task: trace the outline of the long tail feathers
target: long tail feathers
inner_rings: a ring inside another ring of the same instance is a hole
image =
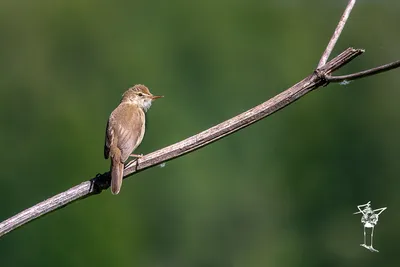
[[[124,165],[120,160],[120,155],[114,155],[111,160],[111,193],[115,195],[119,193],[122,185],[123,175]]]

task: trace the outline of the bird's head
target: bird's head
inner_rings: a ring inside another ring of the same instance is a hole
[[[128,102],[136,105],[141,108],[146,112],[151,106],[152,102],[156,99],[163,97],[164,96],[155,96],[150,93],[149,89],[146,86],[139,84],[132,87],[126,91],[123,95],[121,102]]]

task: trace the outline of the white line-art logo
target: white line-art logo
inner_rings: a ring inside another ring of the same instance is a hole
[[[378,222],[379,216],[383,211],[387,209],[387,207],[380,208],[378,209],[372,210],[371,205],[370,206],[371,200],[367,203],[362,205],[358,205],[357,207],[359,211],[352,214],[362,214],[361,221],[364,227],[364,243],[359,245],[371,251],[372,252],[379,252],[379,251],[373,248],[373,240],[374,228],[377,224]],[[370,228],[371,230],[371,238],[370,245],[369,247],[366,243],[366,228]]]

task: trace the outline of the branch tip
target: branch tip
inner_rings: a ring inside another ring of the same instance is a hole
[[[356,2],[356,0],[350,0],[332,36],[324,52],[321,57],[317,68],[321,68],[324,64],[325,65],[339,38],[347,21],[352,10]]]

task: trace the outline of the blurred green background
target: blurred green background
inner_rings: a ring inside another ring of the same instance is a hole
[[[29,224],[0,238],[0,266],[13,266],[308,266],[398,266],[400,212],[399,176],[400,126],[400,69],[354,82],[346,86],[333,84],[315,91],[271,117],[207,147],[170,162],[163,168],[151,168],[124,181],[120,196],[114,196],[108,191],[73,204]],[[110,113],[118,104],[122,93],[133,84],[144,83],[155,94],[165,95],[164,99],[157,101],[149,112],[147,133],[137,153],[148,153],[186,138],[265,101],[310,74],[315,67],[346,5],[347,0],[185,1],[54,1],[2,1],[0,5],[0,148],[1,221],[45,199],[108,170],[110,163],[103,158],[105,125]],[[364,0],[357,4],[335,50],[334,56],[350,46],[366,49],[366,53],[338,73],[346,74],[400,59],[400,2],[396,0]],[[362,242],[362,227],[356,206],[371,200],[373,208],[388,206],[375,230],[375,246],[381,253],[371,253],[358,245]]]

